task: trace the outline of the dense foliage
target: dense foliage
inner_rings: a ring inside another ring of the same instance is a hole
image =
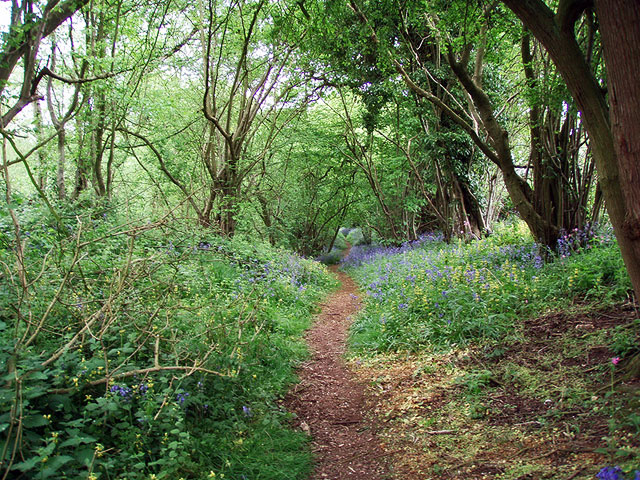
[[[316,302],[333,283],[321,265],[253,240],[225,239],[173,223],[121,223],[115,213],[104,211],[65,219],[64,234],[42,220],[42,212],[26,204],[20,211],[29,221],[23,223],[25,286],[8,270],[13,256],[8,239],[12,232],[3,216],[0,256],[5,275],[0,301],[1,364],[5,370],[0,398],[3,474],[32,478],[204,478],[211,473],[228,478],[280,478],[305,472],[309,464],[304,435],[291,432],[286,424],[286,414],[276,402],[293,378],[293,365],[306,354],[300,338]]]

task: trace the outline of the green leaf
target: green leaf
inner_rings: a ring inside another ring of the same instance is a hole
[[[65,455],[60,455],[50,459],[46,462],[46,466],[42,471],[39,476],[39,477],[44,479],[48,478],[52,478],[52,475],[60,469],[64,465],[69,462],[73,460],[73,457]]]
[[[49,395],[47,398],[49,405],[52,409],[59,410],[68,410],[72,407],[72,403],[68,395],[63,395],[55,394],[53,395]]]
[[[33,387],[25,389],[24,394],[24,398],[29,399],[33,399],[38,398],[44,396],[47,392],[47,388],[43,387]]]
[[[76,449],[75,456],[76,461],[82,465],[88,466],[94,458],[94,448],[80,448]]]
[[[85,437],[78,436],[74,436],[62,442],[59,446],[62,447],[73,446],[77,446],[84,443],[88,444],[97,441],[97,439],[93,437],[89,436],[83,436]]]
[[[27,428],[35,428],[43,426],[48,424],[49,422],[42,414],[36,413],[38,414],[27,415],[23,420],[23,426]]]
[[[12,470],[17,470],[22,472],[26,472],[33,469],[39,462],[41,457],[35,456],[23,462],[21,462],[14,464]]]
[[[48,379],[48,375],[41,371],[34,371],[29,374],[29,379],[32,380],[46,380]]]

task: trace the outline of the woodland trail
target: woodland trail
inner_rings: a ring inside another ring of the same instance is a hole
[[[339,480],[343,479],[368,480],[380,480],[387,478],[384,452],[374,432],[375,428],[362,414],[371,408],[363,385],[357,383],[343,360],[351,317],[360,308],[357,287],[349,276],[333,268],[341,283],[341,287],[327,298],[306,337],[312,356],[299,370],[300,383],[293,388],[286,399],[287,409],[297,415],[296,421],[299,427],[311,434],[316,466],[310,480]]]

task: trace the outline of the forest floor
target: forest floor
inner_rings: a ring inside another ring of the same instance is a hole
[[[334,268],[342,284],[326,301],[306,337],[312,356],[299,370],[300,383],[293,388],[286,399],[286,409],[296,414],[295,425],[310,434],[316,465],[311,480],[336,479],[401,480],[454,479],[593,479],[600,468],[615,461],[615,457],[639,451],[638,425],[623,422],[640,406],[640,382],[637,378],[612,384],[607,368],[612,356],[605,342],[614,328],[632,324],[638,313],[634,305],[624,304],[600,309],[578,304],[573,311],[547,313],[524,323],[518,339],[441,354],[390,353],[361,358],[344,358],[351,318],[360,307],[359,292],[350,277]],[[609,427],[615,412],[621,415],[616,435],[612,435]],[[548,398],[540,398],[541,390]]]
[[[376,386],[372,391],[377,399],[372,415],[379,419],[379,438],[386,448],[394,452],[389,461],[393,464],[394,478],[405,480],[484,479],[535,480],[540,479],[567,480],[592,480],[602,467],[624,462],[640,469],[640,419],[637,415],[640,404],[640,379],[614,379],[608,372],[613,355],[606,345],[614,327],[632,325],[639,312],[631,304],[603,308],[550,313],[523,323],[520,339],[485,348],[475,347],[444,354],[386,354],[349,362],[359,381]]]

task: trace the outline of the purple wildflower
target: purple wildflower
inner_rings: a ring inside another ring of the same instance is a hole
[[[181,392],[176,395],[176,399],[179,404],[182,405],[185,401],[189,394],[188,392]]]
[[[603,480],[624,480],[623,473],[619,466],[613,467],[606,467],[602,468],[598,474],[596,475],[598,479]]]

